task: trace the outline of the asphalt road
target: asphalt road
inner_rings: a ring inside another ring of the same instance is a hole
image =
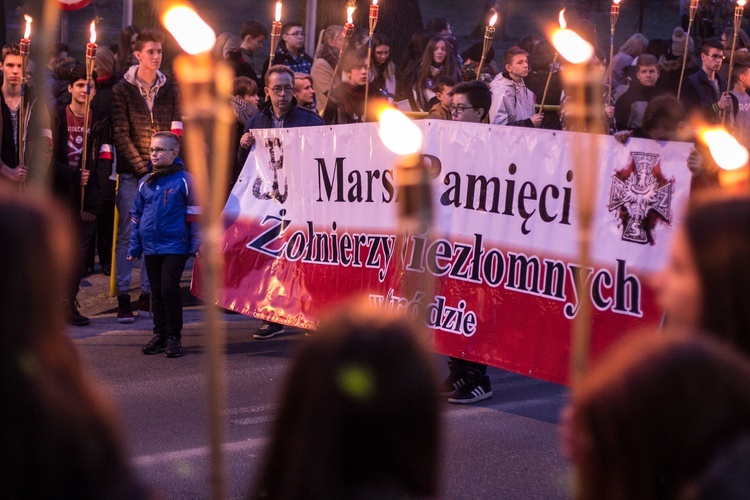
[[[142,316],[130,325],[120,325],[101,303],[98,308],[104,313],[93,314],[95,301],[89,299],[83,311],[93,317],[89,327],[70,328],[70,335],[85,362],[113,396],[120,408],[128,446],[135,466],[142,480],[172,499],[210,499],[208,450],[206,368],[206,343],[201,324],[201,305],[186,308],[182,358],[168,359],[161,355],[143,356],[139,347],[150,338],[151,320]],[[471,406],[444,405],[443,409],[442,496],[449,499],[507,498],[512,499],[552,499],[569,497],[571,480],[569,466],[558,452],[557,435],[558,414],[565,400],[566,391],[563,387],[492,368],[489,372],[495,396],[488,400]],[[226,369],[227,394],[225,454],[230,498],[243,498],[256,475],[274,416],[279,387],[296,346],[306,340],[301,333],[294,331],[270,340],[253,340],[251,334],[260,321],[237,315],[224,315],[227,329]],[[436,356],[437,365],[446,372],[444,358]]]

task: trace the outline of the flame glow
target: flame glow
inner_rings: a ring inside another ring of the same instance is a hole
[[[31,24],[33,19],[28,15],[24,15],[24,18],[26,22],[25,33],[24,31],[24,36],[25,40],[30,38],[31,30]]]
[[[701,136],[708,146],[712,156],[721,169],[728,170],[736,170],[746,165],[750,156],[747,149],[738,143],[739,142],[723,128],[715,128],[702,131]]]
[[[613,2],[615,5],[619,5],[619,4],[621,0],[613,0]]]
[[[165,26],[174,37],[184,51],[192,55],[210,51],[214,45],[216,38],[214,31],[205,23],[195,11],[188,7],[184,6],[177,6],[167,11],[164,16],[163,21]]]
[[[553,44],[558,53],[571,63],[578,64],[588,61],[592,57],[594,50],[591,45],[572,30],[566,28],[567,25],[565,21],[564,14],[564,7],[559,14],[560,29],[555,32],[552,37]]]
[[[348,6],[346,10],[347,12],[347,23],[352,25],[353,21],[353,14],[356,8],[357,7],[352,6]]]
[[[91,45],[96,43],[96,34],[95,21],[92,21],[90,25],[90,41]]]
[[[747,2],[747,0],[737,0],[737,5],[740,7],[744,7]]]
[[[422,145],[423,137],[422,131],[407,117],[401,112],[393,108],[385,108],[379,115],[379,137],[387,148],[398,155],[404,155],[413,154],[419,151]]]
[[[275,11],[275,20],[276,22],[280,22],[281,20],[282,4],[281,0],[276,2]]]
[[[373,0],[372,3],[372,5],[376,5],[378,4],[378,0]]]
[[[496,11],[490,19],[488,23],[489,26],[493,26],[496,24],[498,17],[498,13],[497,15]]]

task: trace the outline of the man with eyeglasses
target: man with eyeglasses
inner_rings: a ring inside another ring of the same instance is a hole
[[[486,373],[488,365],[469,361],[454,357],[449,357],[448,364],[450,373],[439,387],[439,394],[447,398],[448,402],[456,404],[470,404],[491,398],[493,394],[489,377]],[[451,107],[452,120],[457,122],[480,123],[487,123],[487,118],[492,101],[492,95],[487,85],[483,82],[474,80],[457,84],[453,89],[453,103]]]
[[[454,121],[477,123],[487,122],[487,118],[491,104],[492,96],[488,86],[484,82],[476,81],[462,82],[453,87],[453,102],[450,108],[452,119]]]
[[[283,65],[289,67],[293,73],[299,73],[310,74],[313,62],[313,60],[304,50],[305,33],[301,24],[295,22],[291,22],[284,25],[282,29],[282,39],[279,43],[276,52],[270,65]],[[269,62],[267,61],[264,69],[269,67]]]
[[[325,125],[318,113],[299,106],[293,96],[295,75],[289,67],[282,65],[275,65],[269,68],[265,76],[266,87],[265,91],[269,99],[261,106],[260,111],[248,120],[240,144],[238,159],[243,167],[251,148],[255,143],[255,138],[251,130],[259,129],[303,127]],[[284,325],[272,322],[264,321],[263,325],[252,335],[256,339],[267,339],[272,338],[284,332]]]
[[[689,116],[698,112],[708,124],[721,124],[723,111],[733,104],[727,90],[727,85],[718,72],[724,59],[723,46],[718,39],[704,40],[701,51],[701,57],[702,65],[701,70],[687,78],[683,82],[681,101]]]

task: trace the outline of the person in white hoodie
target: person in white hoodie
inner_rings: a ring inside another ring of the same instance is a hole
[[[542,122],[542,113],[535,113],[535,94],[527,88],[523,79],[529,74],[528,53],[517,46],[513,46],[505,51],[503,57],[504,71],[496,76],[490,84],[490,88],[492,95],[492,104],[490,108],[490,123],[497,125],[505,125],[529,127],[539,127]]]

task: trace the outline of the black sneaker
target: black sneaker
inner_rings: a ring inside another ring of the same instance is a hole
[[[168,345],[168,342],[166,338],[155,334],[148,343],[143,346],[142,349],[143,354],[150,355],[157,354],[165,351]]]
[[[284,333],[284,326],[280,324],[276,323],[269,322],[265,322],[262,326],[254,332],[253,337],[255,339],[263,340],[264,339],[269,339],[281,334]]]
[[[467,381],[463,371],[459,365],[454,360],[450,359],[448,361],[448,365],[450,372],[446,378],[438,387],[438,394],[441,396],[451,396],[459,389],[466,385]]]
[[[77,300],[74,300],[71,304],[69,313],[68,314],[68,324],[74,326],[89,326],[90,322],[89,318],[84,316],[79,312],[78,307]]]
[[[171,358],[180,357],[182,354],[182,349],[181,340],[175,337],[169,337],[166,344],[166,357]]]
[[[450,373],[446,378],[438,387],[438,394],[441,396],[451,396],[457,392],[461,388],[466,386],[467,382],[465,378],[459,374]]]
[[[120,323],[133,323],[135,318],[132,311],[130,299],[130,294],[121,294],[117,296],[118,300],[118,304],[117,321]]]
[[[481,377],[480,382],[469,383],[459,389],[452,395],[448,398],[448,402],[458,404],[469,404],[474,403],[488,399],[493,395],[491,388],[489,377],[485,375]]]

